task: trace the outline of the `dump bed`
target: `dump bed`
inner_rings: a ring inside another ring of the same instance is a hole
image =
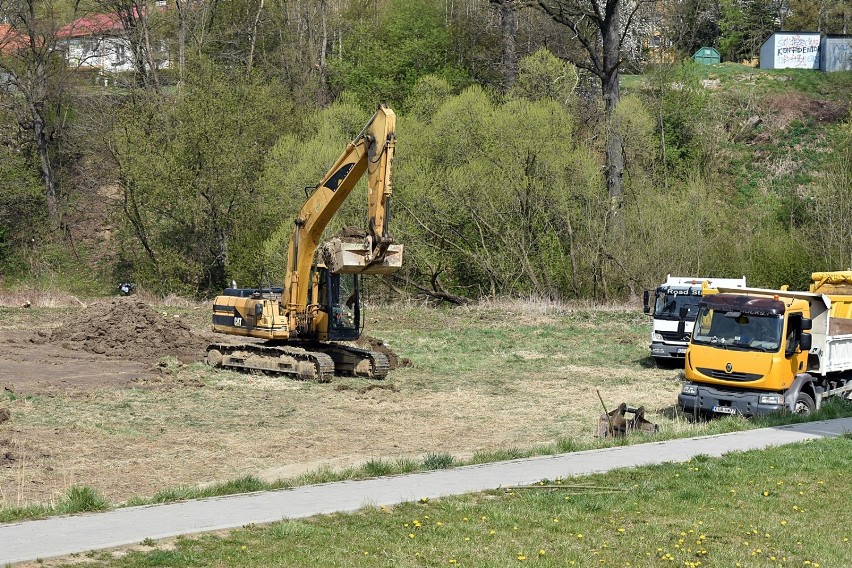
[[[823,353],[814,351],[818,345],[815,334],[811,353],[819,355],[820,363],[818,373],[822,374],[844,371],[852,369],[852,271],[837,271],[833,272],[816,272],[812,274],[810,289],[811,293],[819,294],[825,299],[829,307],[824,328]],[[813,326],[816,330],[816,320]]]

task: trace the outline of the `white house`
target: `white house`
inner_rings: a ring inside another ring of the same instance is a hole
[[[58,30],[57,36],[65,41],[68,62],[76,67],[98,69],[105,73],[111,73],[132,71],[134,66],[132,46],[122,21],[117,13],[101,13],[87,16],[76,20]],[[161,42],[156,46],[155,60],[158,68],[169,68],[169,62],[165,44]],[[157,10],[165,10],[165,3],[156,2]]]
[[[100,69],[105,72],[118,72],[129,71],[133,69],[133,63],[130,43],[126,38],[122,23],[117,13],[109,14],[96,14],[81,18],[63,27],[57,32],[58,36],[66,41],[68,62],[72,65],[83,68],[87,67]]]

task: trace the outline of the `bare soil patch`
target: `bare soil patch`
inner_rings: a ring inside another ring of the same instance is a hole
[[[772,111],[771,121],[778,129],[784,129],[792,122],[796,120],[813,120],[819,123],[829,123],[838,122],[848,116],[850,104],[826,99],[815,99],[799,93],[785,93],[773,96],[767,100],[765,106]]]

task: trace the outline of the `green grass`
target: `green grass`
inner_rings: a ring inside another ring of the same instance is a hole
[[[848,500],[835,497],[849,494],[852,484],[848,471],[852,439],[842,437],[714,458],[699,457],[687,463],[627,469],[575,479],[557,479],[538,486],[360,510],[353,514],[336,514],[259,526],[250,525],[223,536],[179,537],[173,549],[132,552],[125,556],[102,560],[101,565],[132,568],[150,566],[375,566],[416,567],[449,566],[503,567],[528,564],[544,568],[572,566],[653,566],[844,567],[852,560],[852,529],[849,524]]]
[[[438,322],[430,322],[428,310],[414,309],[402,312],[396,321],[382,322],[382,328],[368,330],[367,334],[393,338],[392,347],[412,360],[418,367],[429,369],[430,374],[456,377],[458,373],[491,373],[499,366],[502,374],[525,375],[552,370],[554,361],[569,361],[574,366],[626,367],[650,360],[647,347],[648,319],[642,314],[630,314],[623,312],[581,311],[552,315],[546,325],[539,322],[520,323],[502,318],[497,321],[482,321],[486,314],[471,310],[463,315],[449,318],[442,316]],[[446,384],[446,388],[455,389],[454,380]],[[420,320],[419,325],[411,325],[411,320]]]
[[[23,507],[10,507],[0,508],[0,522],[13,522],[46,517],[56,515],[66,515],[107,510],[112,506],[101,494],[91,487],[77,485],[69,488],[57,503],[52,505],[40,504]]]

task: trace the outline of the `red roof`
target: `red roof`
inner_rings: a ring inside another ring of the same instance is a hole
[[[57,30],[57,37],[64,38],[68,38],[85,37],[103,35],[122,30],[123,25],[119,16],[115,13],[102,13],[92,15],[78,19],[71,23]]]
[[[0,24],[0,53],[12,53],[26,47],[28,43],[26,39],[17,32],[11,24]]]

